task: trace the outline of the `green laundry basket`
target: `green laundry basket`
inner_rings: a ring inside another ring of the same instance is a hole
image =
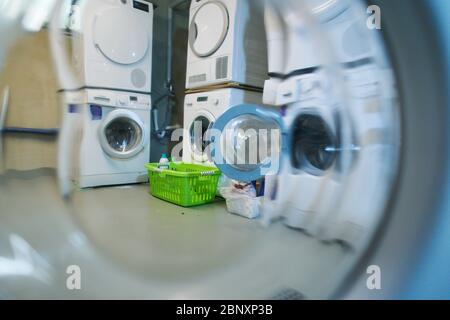
[[[190,207],[210,203],[214,201],[217,191],[218,181],[221,175],[220,171],[213,167],[199,165],[180,163],[175,163],[171,162],[169,170],[165,170],[159,169],[157,163],[152,163],[145,166],[148,170],[148,174],[150,183],[150,193],[154,196],[163,200],[185,207]]]

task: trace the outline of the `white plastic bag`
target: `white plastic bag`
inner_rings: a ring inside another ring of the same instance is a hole
[[[226,198],[227,210],[231,213],[242,216],[249,219],[253,219],[259,217],[260,214],[261,198],[254,198],[244,195],[236,195]]]
[[[260,213],[261,202],[261,198],[256,198],[256,191],[252,184],[244,185],[235,182],[229,187],[223,187],[220,191],[221,195],[225,198],[228,212],[245,217],[245,218],[252,219],[259,217]]]

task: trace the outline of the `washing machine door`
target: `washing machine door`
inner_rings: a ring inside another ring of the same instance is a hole
[[[289,143],[288,150],[289,157],[292,168],[296,171],[300,171],[317,176],[322,175],[333,167],[337,160],[337,151],[340,148],[338,134],[332,125],[325,117],[316,110],[307,110],[304,112],[298,113],[293,120],[289,133],[288,138]]]
[[[230,109],[217,119],[211,130],[210,139],[212,143],[211,150],[211,154],[214,162],[224,175],[230,178],[238,181],[249,182],[254,181],[269,174],[277,174],[281,166],[281,158],[285,152],[284,148],[286,145],[286,134],[284,128],[283,121],[279,113],[261,106],[244,104],[235,106]]]
[[[203,112],[199,112],[193,120],[189,128],[189,137],[192,159],[196,162],[204,163],[208,161],[210,157],[208,153],[209,146],[210,142],[206,135],[213,125],[215,120],[212,114],[206,111],[201,111]]]
[[[100,126],[99,137],[101,145],[105,153],[114,158],[123,159],[128,159],[134,157],[143,150],[146,142],[146,131],[143,122],[136,113],[126,110],[115,110],[109,114]]]
[[[150,42],[149,30],[151,30],[150,19],[141,19],[132,11],[121,8],[111,8],[101,12],[95,17],[93,25],[93,40],[96,47],[106,58],[115,63],[124,65],[128,65],[136,63],[143,59],[149,50]]]
[[[189,33],[189,45],[194,54],[200,57],[208,57],[217,51],[224,41],[227,35],[229,26],[229,16],[228,11],[225,5],[218,1],[212,1],[202,5],[196,12],[191,21]]]

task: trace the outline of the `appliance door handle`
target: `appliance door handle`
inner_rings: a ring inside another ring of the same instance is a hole
[[[195,40],[198,38],[198,27],[196,23],[194,21],[191,25],[189,37]]]
[[[191,48],[194,48],[194,45],[198,37],[198,27],[194,20],[189,28],[189,37],[188,35],[189,41],[188,39]]]

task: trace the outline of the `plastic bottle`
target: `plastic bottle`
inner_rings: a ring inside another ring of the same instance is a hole
[[[169,159],[168,159],[166,154],[162,154],[162,156],[160,160],[159,161],[158,168],[164,170],[169,170],[170,166],[169,163]]]

